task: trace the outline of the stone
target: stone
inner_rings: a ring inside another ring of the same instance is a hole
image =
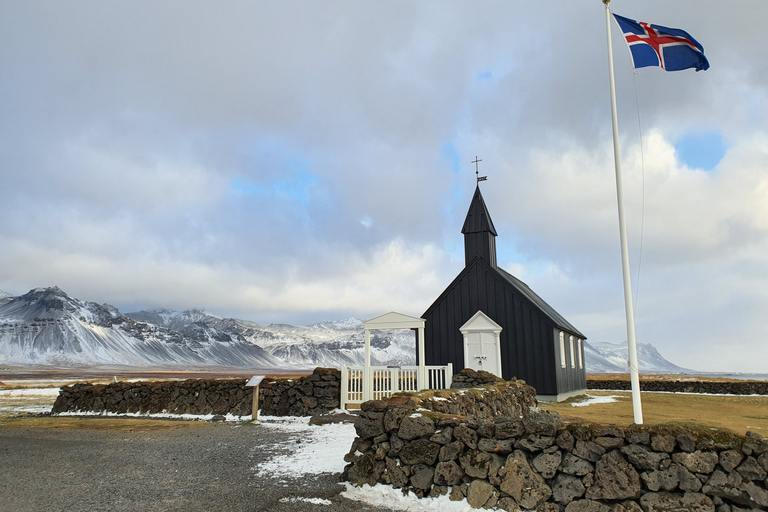
[[[358,415],[354,423],[355,429],[358,437],[365,439],[371,439],[384,433],[384,431],[381,420],[372,420]]]
[[[534,408],[530,410],[525,422],[526,434],[538,434],[544,436],[556,436],[559,427],[561,423],[560,417],[558,413],[554,411],[548,411],[541,409]]]
[[[555,504],[550,502],[546,502],[539,504],[536,509],[536,512],[560,512],[560,508]]]
[[[709,474],[713,472],[719,460],[717,453],[713,452],[708,452],[696,451],[692,453],[676,453],[672,455],[672,461],[686,467],[691,472],[696,473]]]
[[[485,504],[493,494],[494,490],[493,486],[482,480],[474,480],[469,485],[467,493],[467,503],[474,508],[482,508]]]
[[[764,470],[768,471],[768,452],[761,454],[757,459],[758,462]]]
[[[478,450],[490,453],[504,454],[505,455],[511,453],[513,448],[512,444],[512,440],[507,439],[505,440],[500,440],[481,438],[477,444]]]
[[[686,493],[682,494],[663,492],[648,492],[640,498],[640,503],[644,511],[649,512],[715,512],[715,505],[709,497],[700,493]]]
[[[434,465],[440,450],[440,446],[425,439],[418,439],[405,444],[400,452],[399,456],[402,462],[409,465],[422,464]]]
[[[460,441],[455,441],[442,446],[439,452],[439,460],[442,462],[452,461],[455,460],[464,448],[464,444]]]
[[[395,435],[391,435],[389,439],[390,447],[390,455],[388,456],[394,457],[398,456],[403,447],[405,443],[402,439]]]
[[[403,471],[398,465],[396,461],[390,458],[385,458],[385,474],[389,482],[387,482],[395,488],[403,488],[408,482],[408,478]]]
[[[503,497],[498,500],[497,507],[508,512],[521,512],[520,508],[513,498],[507,497]]]
[[[607,450],[613,449],[614,448],[618,448],[624,445],[624,438],[606,437],[597,437],[594,442]]]
[[[740,505],[753,507],[756,505],[768,508],[768,490],[758,486],[750,481],[745,482],[742,476],[736,472],[731,473],[727,475],[719,470],[715,470],[701,491],[707,495],[719,497]]]
[[[692,437],[684,433],[682,433],[676,436],[676,440],[677,444],[681,451],[691,453],[695,451],[696,442]]]
[[[528,510],[534,509],[541,503],[549,499],[552,494],[551,488],[543,481],[542,477],[534,472],[529,465],[524,452],[517,450],[508,457],[505,466],[499,470],[499,476],[502,480],[499,487],[501,491],[511,496],[521,508]]]
[[[651,447],[653,451],[660,452],[665,452],[670,453],[674,451],[676,444],[676,440],[674,437],[667,435],[655,435],[651,437]]]
[[[625,455],[630,462],[639,470],[654,470],[659,469],[659,464],[662,458],[661,454],[649,450],[643,446],[638,444],[632,444],[621,448],[621,453]]]
[[[387,456],[390,450],[390,444],[387,442],[383,442],[380,444],[376,445],[377,447],[375,451],[375,456],[376,460],[384,460]]]
[[[540,451],[552,446],[553,446],[555,437],[545,436],[533,434],[517,440],[514,444],[515,448],[523,449],[532,452]]]
[[[452,501],[460,501],[464,499],[465,497],[461,490],[461,486],[455,485],[451,488],[449,495],[449,499]]]
[[[612,512],[643,512],[643,511],[639,504],[633,501],[626,501],[622,503],[614,505]]]
[[[318,402],[317,398],[312,397],[308,396],[304,396],[299,400],[307,407],[311,409],[317,408]]]
[[[448,487],[443,485],[434,485],[429,493],[429,497],[432,498],[437,498],[444,495],[448,494]]]
[[[735,450],[726,450],[719,453],[719,463],[722,468],[728,473],[732,472],[742,461],[744,458],[743,454],[739,451]]]
[[[438,444],[443,445],[448,444],[452,438],[453,428],[447,427],[437,431],[431,436],[429,440]]]
[[[501,440],[520,437],[525,433],[525,424],[521,421],[506,417],[497,418],[495,433],[495,439]]]
[[[565,512],[612,512],[610,507],[601,503],[586,499],[588,500],[580,500],[569,503],[565,508]]]
[[[484,438],[493,438],[495,435],[495,423],[488,421],[484,421],[477,427],[476,431],[479,437]]]
[[[574,455],[593,462],[597,462],[605,454],[606,449],[593,442],[577,440],[573,452]]]
[[[567,451],[571,451],[574,446],[575,440],[572,434],[568,431],[564,430],[556,437],[556,441],[557,446],[563,450]]]
[[[387,465],[382,461],[376,461],[372,454],[368,453],[360,457],[357,462],[353,463],[347,474],[348,481],[359,486],[366,484],[373,486],[378,482],[379,478],[384,471]]]
[[[756,480],[761,481],[765,479],[768,474],[761,466],[754,457],[748,456],[736,469],[742,476],[750,480]]]
[[[390,433],[391,431],[399,429],[400,423],[407,413],[407,409],[395,408],[388,408],[384,414],[383,421],[383,426],[386,432]]]
[[[426,491],[430,490],[433,482],[434,470],[429,466],[422,464],[417,464],[412,467],[411,472],[410,483],[414,488]]]
[[[678,464],[672,464],[667,469],[642,473],[641,477],[649,491],[673,491],[679,488],[680,490],[698,492],[702,487],[701,481],[688,471],[685,467]]]
[[[406,441],[424,437],[432,436],[436,430],[434,421],[431,418],[419,415],[411,415],[402,419],[398,433],[398,437],[399,437]]]
[[[362,412],[383,412],[386,410],[387,402],[386,400],[371,400],[362,403],[360,407]],[[314,396],[319,396],[316,391]]]
[[[477,448],[477,433],[466,425],[462,424],[453,429],[453,435],[454,439],[460,441],[469,448],[473,450]]]
[[[570,453],[566,453],[564,456],[560,466],[561,471],[567,474],[578,476],[583,476],[594,471],[594,465],[588,461]]]
[[[459,461],[464,472],[467,476],[475,478],[487,478],[489,469],[494,458],[490,454],[476,450],[469,450],[459,456]]]
[[[436,467],[434,475],[434,483],[437,485],[442,485],[453,486],[461,483],[464,473],[460,466],[451,460],[450,462],[439,462]]]
[[[556,477],[552,483],[552,498],[557,502],[565,505],[578,498],[582,497],[585,492],[585,488],[580,478],[568,475],[561,474]]]
[[[613,425],[592,425],[592,437],[598,438],[601,437],[611,437],[623,439],[625,438],[625,433],[623,429],[617,426]]]
[[[650,441],[650,434],[647,432],[630,432],[626,437],[627,441],[631,444],[649,445]]]
[[[641,491],[640,476],[631,464],[627,462],[619,451],[612,451],[600,458],[595,467],[595,483],[586,491],[586,499],[616,500],[621,499],[633,499],[639,497]]]
[[[559,451],[553,454],[549,454],[543,453],[534,458],[531,464],[538,473],[545,479],[550,479],[554,477],[562,461],[562,453]]]

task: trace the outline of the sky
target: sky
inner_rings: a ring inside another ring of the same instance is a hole
[[[428,0],[375,2],[290,0],[278,2],[24,2],[0,0],[0,290],[17,295],[36,287],[55,285],[79,299],[114,305],[124,312],[162,307],[180,310],[197,307],[215,314],[260,322],[305,324],[354,316],[365,320],[392,310],[419,317],[464,267],[462,226],[476,183],[474,160],[479,157],[482,192],[496,228],[499,265],[525,282],[593,342],[625,343],[626,335],[611,132],[604,5],[597,0],[549,2]],[[768,134],[768,42],[762,35],[768,3],[746,0],[737,8],[712,0],[614,2],[610,8],[632,19],[688,30],[704,47],[712,68],[704,72],[633,69],[618,27],[612,24],[620,138],[637,341],[651,344],[676,365],[703,371],[765,372],[768,354]]]

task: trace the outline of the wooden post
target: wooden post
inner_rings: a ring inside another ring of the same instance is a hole
[[[253,387],[252,415],[252,420],[258,420],[259,389],[259,385],[264,378],[264,376],[257,376],[252,377],[245,385],[247,387]]]

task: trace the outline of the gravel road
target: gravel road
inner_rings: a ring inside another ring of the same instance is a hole
[[[253,468],[277,452],[284,453],[297,443],[295,436],[259,425],[247,424],[209,424],[157,430],[24,428],[0,425],[0,512],[52,511],[271,511],[331,512],[336,511],[381,510],[342,497],[338,494],[343,490],[336,474],[296,477],[258,477]],[[328,499],[332,504],[312,503],[307,498]]]

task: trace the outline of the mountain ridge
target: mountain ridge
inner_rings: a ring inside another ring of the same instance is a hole
[[[31,365],[122,365],[142,367],[179,367],[223,366],[242,368],[306,369],[319,366],[363,365],[363,321],[353,317],[335,321],[325,321],[306,326],[282,324],[261,325],[251,321],[219,317],[198,308],[181,311],[163,308],[122,314],[113,305],[82,301],[71,297],[57,287],[36,288],[21,296],[4,298],[0,293],[0,350],[4,364]],[[371,332],[372,365],[415,365],[415,336],[408,330]],[[627,345],[584,342],[585,365],[589,373],[623,373],[627,371]],[[638,347],[640,371],[646,373],[692,373],[664,359],[652,345],[640,343]]]

